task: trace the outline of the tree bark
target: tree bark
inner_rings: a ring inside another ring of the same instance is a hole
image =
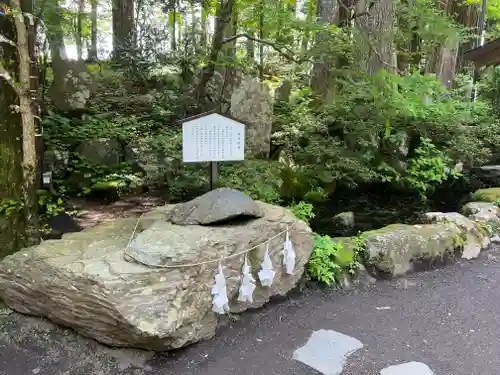
[[[77,56],[78,60],[83,60],[83,27],[85,8],[85,0],[78,0],[78,4],[77,25],[77,33],[76,40]]]
[[[315,92],[322,100],[326,102],[332,99],[334,90],[333,83],[333,76],[332,69],[335,62],[335,57],[331,56],[326,47],[323,47],[324,51],[314,63],[311,81],[311,86]],[[339,8],[337,0],[317,0],[316,8],[319,21],[326,27],[338,23],[338,12]],[[328,30],[317,33],[316,40],[316,44],[320,46],[328,44],[329,34]]]
[[[97,24],[97,14],[98,0],[91,0],[91,28],[90,33],[91,41],[90,48],[88,52],[88,61],[98,61],[97,42],[98,31]]]
[[[24,239],[25,225],[24,216],[21,210],[22,194],[22,150],[21,139],[22,133],[20,125],[21,121],[19,113],[14,110],[14,106],[19,105],[19,100],[17,93],[4,76],[0,74],[0,120],[0,171],[0,207],[1,211],[0,216],[0,259],[12,253],[17,249],[24,246]],[[0,43],[0,62],[4,63],[3,67],[10,70],[16,68],[17,54],[14,47],[6,43]],[[12,17],[5,17],[0,24],[0,35],[12,41],[16,41],[15,30]],[[7,207],[12,207],[13,211],[6,212]],[[12,62],[7,67],[7,62]]]
[[[134,0],[112,0],[113,35],[113,55],[114,59],[119,61],[125,59],[128,53],[130,53],[134,49],[135,33],[134,1]]]
[[[39,240],[38,205],[37,198],[37,165],[36,140],[36,129],[31,100],[31,84],[30,80],[31,72],[31,59],[29,51],[29,42],[27,29],[24,17],[14,17],[17,40],[18,66],[19,86],[18,90],[19,100],[19,111],[21,116],[22,132],[22,156],[23,178],[23,192],[24,208],[26,227],[26,237],[28,245],[36,244]],[[17,9],[21,8],[20,0],[11,0],[13,7]],[[22,9],[26,13],[32,14],[33,8],[28,9]]]
[[[51,55],[52,62],[58,62],[62,60],[66,60],[67,58],[64,41],[64,34],[61,21],[62,17],[60,6],[58,0],[54,0],[54,2],[49,8],[48,6],[45,15],[45,24],[47,28],[47,36],[49,43]]]
[[[396,70],[394,55],[394,32],[395,0],[359,0],[356,5],[356,14],[361,14],[366,13],[366,16],[356,18],[357,32],[356,39],[356,43],[359,48],[359,54],[360,70],[369,75],[373,75],[381,69],[393,72]]]
[[[199,103],[203,105],[205,103],[206,95],[206,87],[208,83],[213,76],[214,75],[218,57],[223,47],[224,31],[227,25],[231,23],[231,19],[233,12],[233,8],[235,4],[235,0],[220,0],[216,12],[216,25],[215,29],[208,63],[203,69],[199,82],[196,89],[196,97]]]
[[[0,201],[2,212],[0,216],[0,258],[21,247],[38,243],[39,238],[38,213],[38,207],[36,195],[37,165],[37,159],[35,141],[35,122],[31,106],[31,61],[28,28],[24,21],[24,17],[14,17],[6,17],[0,25],[0,34],[8,40],[12,41],[12,45],[5,43],[0,44],[1,57],[0,92],[0,102],[5,103],[0,108],[0,167],[3,172],[0,176]],[[31,2],[23,2],[23,8],[19,0],[10,0],[7,5],[16,10],[20,10],[24,13],[32,14]],[[6,74],[9,69],[12,74]]]

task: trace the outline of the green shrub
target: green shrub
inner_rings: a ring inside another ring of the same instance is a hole
[[[300,201],[300,202],[296,204],[294,203],[290,208],[295,217],[307,223],[309,223],[309,221],[315,217],[314,208],[314,207],[311,203],[307,203],[303,201]]]
[[[359,263],[364,251],[364,240],[358,237],[347,238],[343,240],[335,240],[326,235],[323,236],[315,234],[314,238],[315,242],[312,255],[307,265],[307,270],[308,276],[312,279],[325,284],[330,285],[341,280],[347,275],[354,275],[359,267]]]
[[[436,186],[449,179],[455,179],[463,175],[456,171],[454,166],[450,159],[432,143],[430,139],[426,138],[421,138],[421,145],[415,151],[415,156],[410,160],[409,165],[408,177],[406,179],[411,188],[417,191],[422,199],[425,200],[428,194],[433,192]]]
[[[283,164],[279,162],[266,160],[246,160],[244,162],[221,166],[219,184],[221,186],[228,187],[240,190],[244,192],[254,199],[273,204],[279,204],[282,200],[280,192],[283,181],[281,175]]]

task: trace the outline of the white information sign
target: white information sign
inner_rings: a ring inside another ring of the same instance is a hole
[[[192,120],[188,119],[183,123],[183,162],[202,162],[233,161],[244,160],[245,130],[245,124],[242,123],[217,113],[210,113],[206,115],[193,118]]]

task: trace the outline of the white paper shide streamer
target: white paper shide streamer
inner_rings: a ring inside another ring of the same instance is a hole
[[[285,272],[290,275],[293,274],[293,273],[295,266],[296,255],[294,251],[292,242],[289,238],[289,232],[287,229],[286,234],[286,239],[284,243],[284,248],[282,253],[283,257],[283,264],[285,268]]]
[[[258,274],[259,278],[260,281],[262,286],[268,287],[272,286],[273,281],[275,274],[273,267],[272,262],[269,255],[269,242],[266,247],[266,249],[263,260],[261,264],[261,269]]]
[[[238,301],[243,302],[248,302],[253,303],[253,294],[256,287],[254,277],[252,276],[250,267],[248,264],[247,256],[245,254],[245,260],[242,271],[242,275],[241,282],[239,290]]]
[[[212,311],[218,314],[224,314],[229,311],[229,302],[227,294],[226,282],[225,277],[223,271],[222,264],[219,264],[219,271],[215,277],[215,284],[212,289],[213,301]]]

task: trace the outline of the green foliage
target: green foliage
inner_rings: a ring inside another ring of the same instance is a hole
[[[322,236],[315,234],[315,243],[312,255],[307,265],[308,276],[317,281],[329,285],[342,280],[346,275],[354,275],[359,267],[359,263],[364,254],[364,240],[360,237],[355,237],[335,240],[326,235]]]
[[[409,173],[407,180],[411,187],[418,192],[421,198],[425,200],[428,194],[432,192],[436,186],[449,179],[455,179],[463,175],[456,171],[449,158],[432,143],[430,139],[426,138],[421,138],[421,145],[415,151],[415,156],[410,160]]]
[[[224,166],[221,170],[219,185],[234,188],[243,191],[254,199],[260,200],[268,203],[279,204],[282,200],[280,190],[283,182],[281,175],[282,164],[278,162],[258,160],[248,160],[243,163],[236,163],[230,166]]]
[[[4,215],[8,218],[15,214],[16,214],[22,211],[24,207],[24,205],[22,201],[18,201],[10,199],[4,199],[0,201],[0,215]]]
[[[294,203],[290,208],[295,217],[307,223],[309,223],[309,221],[315,217],[314,208],[314,207],[311,203],[307,203],[303,201],[298,202],[300,203]]]

